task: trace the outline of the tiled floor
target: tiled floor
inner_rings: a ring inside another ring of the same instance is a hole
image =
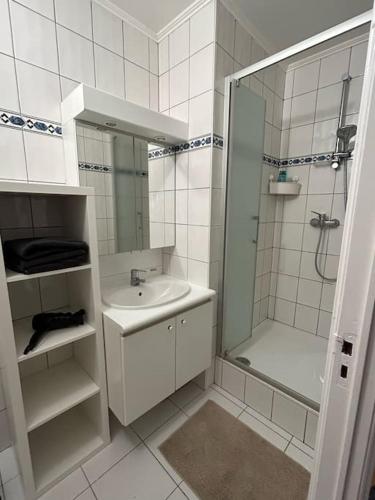
[[[196,496],[164,459],[157,447],[166,439],[209,399],[213,400],[307,469],[311,469],[313,461],[313,451],[281,428],[269,421],[222,389],[215,385],[203,392],[196,384],[190,383],[139,419],[129,428],[125,429],[113,419],[112,424],[112,443],[42,497],[42,500],[176,500],[197,500]],[[20,479],[17,472],[17,467],[12,448],[0,453],[0,468],[4,483],[6,500],[24,500]]]

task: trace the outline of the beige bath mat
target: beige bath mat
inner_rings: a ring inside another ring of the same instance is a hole
[[[209,400],[205,405],[160,446],[160,450],[168,461],[201,500],[306,500],[310,476],[306,470],[215,403]]]

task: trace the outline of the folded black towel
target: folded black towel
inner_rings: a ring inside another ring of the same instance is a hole
[[[23,259],[30,260],[66,251],[83,250],[88,252],[88,246],[86,242],[66,239],[36,238],[25,238],[21,239],[16,239],[7,241],[3,244],[4,254],[6,258],[9,255]]]
[[[48,332],[53,330],[62,329],[69,327],[82,325],[84,323],[85,311],[82,309],[74,313],[69,312],[49,313],[40,313],[34,316],[32,320],[32,327],[35,331],[24,351],[25,356],[27,354],[36,347],[42,337]]]
[[[17,272],[25,274],[32,274],[36,273],[62,269],[79,265],[86,263],[88,258],[88,246],[86,242],[62,239],[36,238],[29,238],[6,241],[3,246],[4,250],[4,258],[6,267]]]

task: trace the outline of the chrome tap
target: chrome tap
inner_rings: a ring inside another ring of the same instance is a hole
[[[142,278],[140,278],[140,273],[142,273],[146,272],[145,270],[137,269],[131,269],[131,280],[130,282],[131,286],[139,286],[140,284],[145,282],[146,280]]]

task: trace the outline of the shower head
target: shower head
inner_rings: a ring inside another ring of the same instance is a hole
[[[337,138],[341,140],[342,141],[343,151],[345,152],[349,151],[349,145],[350,141],[356,134],[357,130],[357,126],[355,125],[347,125],[341,127],[337,129]],[[354,146],[350,149],[352,150]]]

